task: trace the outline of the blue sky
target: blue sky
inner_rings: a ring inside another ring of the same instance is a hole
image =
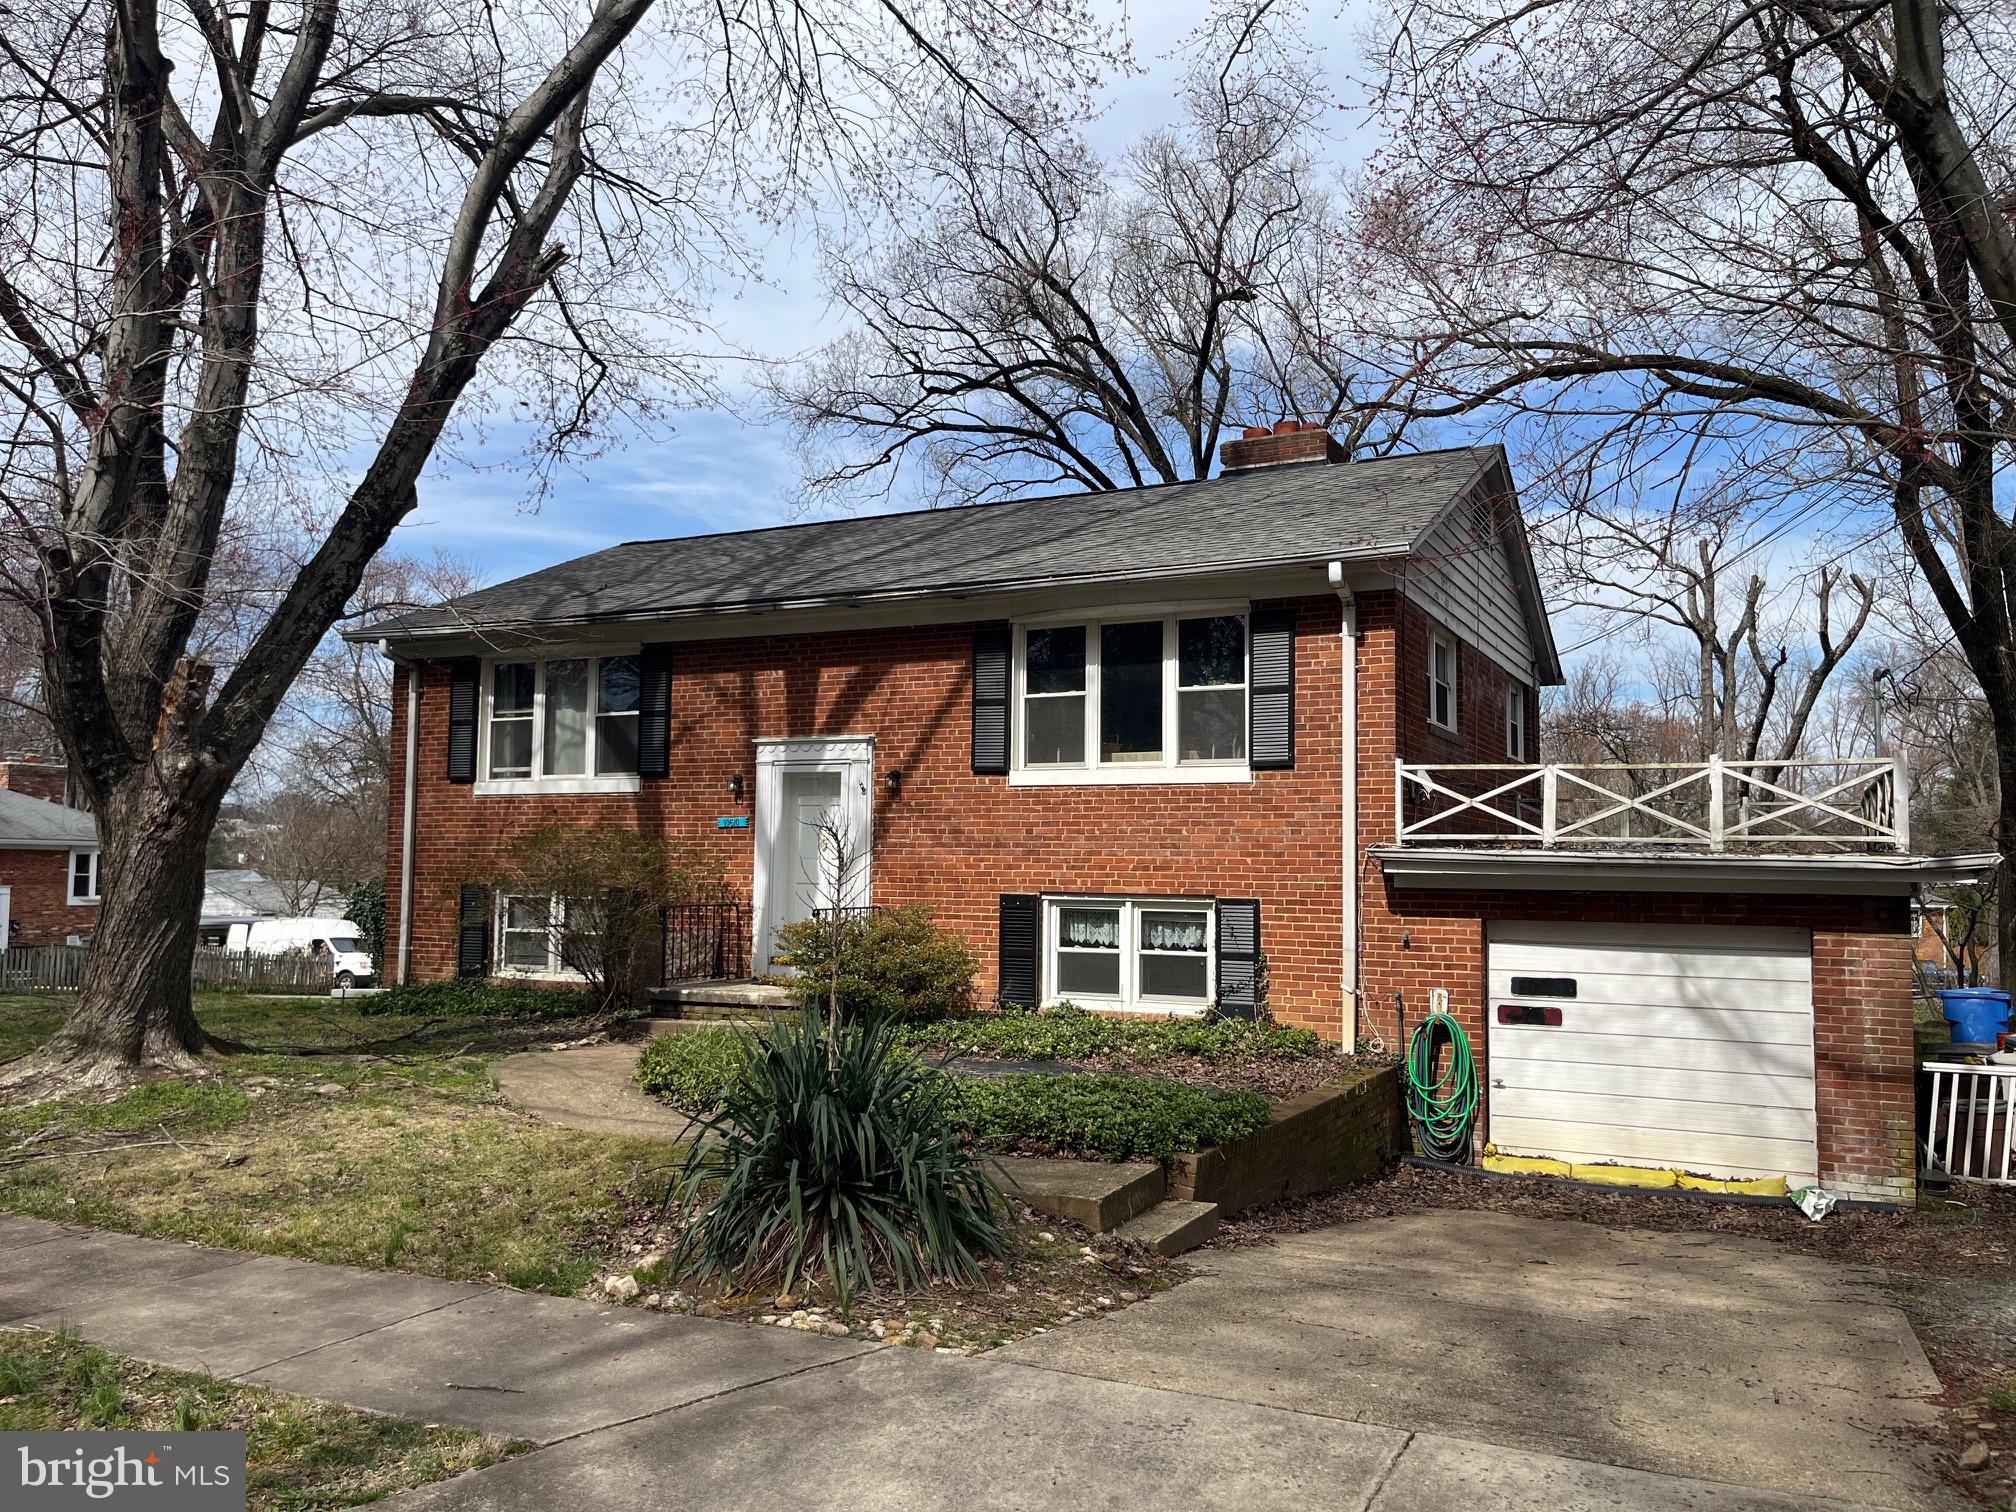
[[[681,413],[651,436],[636,435],[576,474],[559,476],[536,508],[527,506],[525,480],[500,445],[494,467],[443,461],[423,482],[419,508],[394,536],[393,550],[425,555],[442,548],[473,564],[485,583],[494,583],[625,540],[674,536],[770,525],[797,517],[792,502],[795,462],[787,432],[738,417],[752,410],[738,364],[724,363],[718,377],[730,407]],[[723,346],[771,358],[791,357],[839,333],[818,287],[815,248],[806,226],[788,226],[760,240],[753,222],[744,228],[761,249],[764,284],[720,288],[712,316]],[[1114,82],[1087,134],[1096,148],[1109,151],[1173,119],[1176,68],[1167,55],[1199,17],[1197,0],[1152,0],[1127,5],[1129,32],[1143,73]],[[1304,18],[1303,30],[1322,60],[1340,102],[1350,98],[1356,21],[1321,1]],[[1332,155],[1341,166],[1357,155],[1357,142],[1334,139]]]

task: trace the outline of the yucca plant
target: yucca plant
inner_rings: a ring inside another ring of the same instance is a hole
[[[692,1282],[718,1281],[742,1291],[774,1287],[789,1291],[823,1279],[844,1306],[856,1292],[876,1284],[913,1289],[933,1279],[977,1280],[983,1259],[1004,1254],[1000,1193],[975,1154],[963,1146],[947,1105],[949,1081],[900,1049],[882,1023],[827,1025],[809,1011],[745,1042],[746,1062],[718,1111],[706,1119],[673,1187],[672,1200],[691,1206],[713,1196],[670,1255],[671,1269]]]

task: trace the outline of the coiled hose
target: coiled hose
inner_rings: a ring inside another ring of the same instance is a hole
[[[1408,1114],[1417,1128],[1422,1152],[1431,1159],[1466,1164],[1471,1160],[1471,1130],[1478,1099],[1478,1084],[1470,1043],[1461,1025],[1447,1012],[1435,1012],[1423,1020],[1410,1035],[1405,1063]],[[1446,1044],[1446,1059],[1438,1054]],[[1444,1061],[1438,1075],[1438,1058]]]

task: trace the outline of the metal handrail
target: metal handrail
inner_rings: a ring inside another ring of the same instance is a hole
[[[1548,850],[1566,845],[1685,847],[1720,852],[1734,845],[1851,845],[1910,851],[1908,769],[1903,756],[1736,761],[1713,757],[1701,762],[1536,764],[1395,762],[1395,832],[1398,845],[1535,843]],[[1810,791],[1795,785],[1818,774]],[[1451,828],[1460,818],[1477,827]]]

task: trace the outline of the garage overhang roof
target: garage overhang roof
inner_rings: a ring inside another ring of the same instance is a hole
[[[1525,849],[1395,847],[1372,848],[1387,877],[1400,886],[1447,889],[1553,890],[1721,893],[1782,893],[1908,897],[1917,887],[1970,881],[1993,868],[2000,858],[1993,853],[1935,857],[1888,854],[1653,854]]]

